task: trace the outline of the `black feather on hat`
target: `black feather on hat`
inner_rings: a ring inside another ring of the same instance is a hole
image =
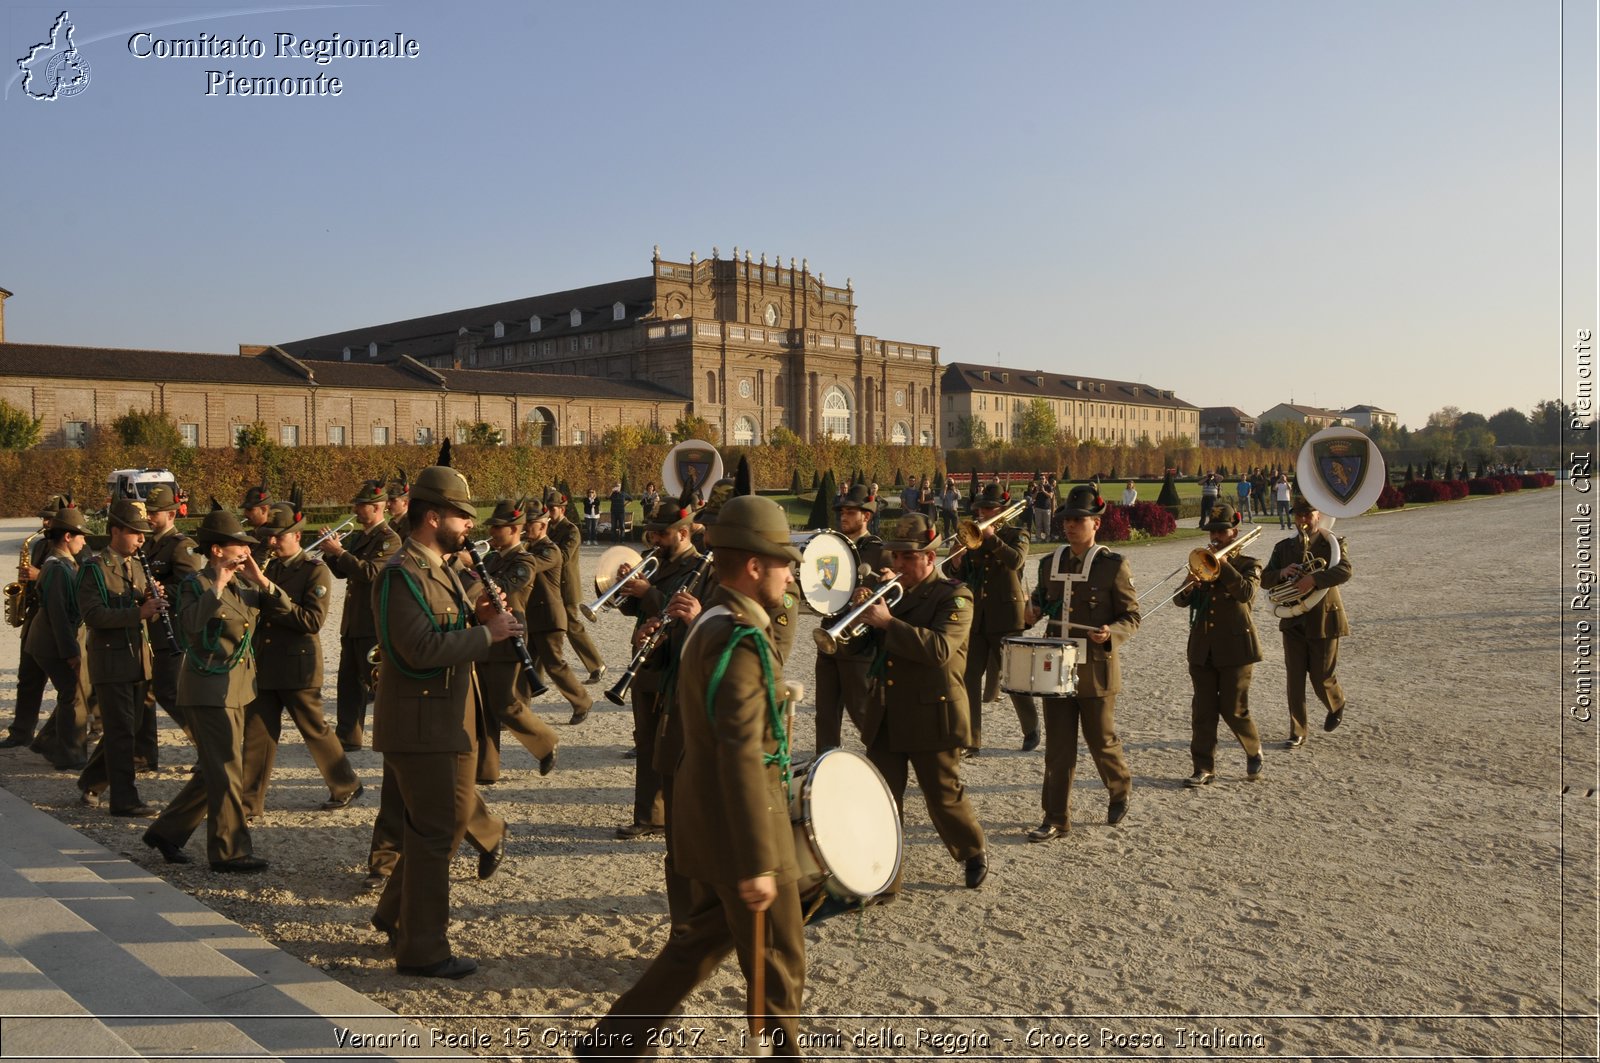
[[[303,496],[301,489],[296,485],[292,485],[289,494],[288,501],[294,513],[294,520],[301,523],[304,519]]]
[[[747,455],[741,455],[735,476],[734,489],[734,495],[752,495],[756,493],[753,483],[753,478],[749,464]]]
[[[210,511],[215,512],[224,509],[224,507],[214,495],[210,497],[211,504]]]
[[[451,441],[447,437],[443,442],[441,446],[436,464],[442,466],[449,467],[451,464]]]

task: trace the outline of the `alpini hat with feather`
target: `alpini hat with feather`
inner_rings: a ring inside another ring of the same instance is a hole
[[[787,516],[781,506],[773,500],[752,494],[731,496],[721,507],[715,522],[706,529],[707,543],[714,549],[742,550],[763,556],[801,561],[801,552],[790,542],[790,529]]]
[[[154,532],[154,526],[149,523],[143,502],[132,499],[116,499],[110,504],[107,514],[107,527],[118,527],[142,533]]]
[[[449,466],[450,456],[450,442],[446,440],[439,453],[439,464],[423,469],[409,486],[409,497],[415,500],[455,510],[463,515],[476,518],[476,511],[467,480],[461,473]]]
[[[484,521],[485,527],[501,527],[522,526],[529,518],[528,507],[525,499],[520,498],[514,501],[501,499],[497,504],[491,516]]]
[[[1056,517],[1069,518],[1100,517],[1104,515],[1106,505],[1097,484],[1083,484],[1075,486],[1070,490],[1064,503],[1056,512]]]
[[[88,528],[83,512],[72,499],[70,493],[58,496],[60,504],[51,518],[48,528],[52,531],[64,531],[80,534],[87,534]]]
[[[221,506],[220,502],[213,498],[211,511],[206,514],[195,534],[196,542],[203,547],[234,544],[254,547],[258,545],[256,540],[246,532],[238,516]]]
[[[365,480],[354,497],[350,499],[351,504],[382,504],[386,499],[384,479],[379,478]]]

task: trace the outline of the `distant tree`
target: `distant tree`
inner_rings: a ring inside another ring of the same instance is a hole
[[[769,444],[779,446],[792,446],[801,444],[802,440],[796,433],[784,426],[778,425],[771,429],[768,435]]]
[[[691,439],[700,439],[714,446],[721,442],[719,431],[704,418],[694,414],[689,414],[679,418],[674,424],[670,434],[671,441],[675,443]]]
[[[272,441],[265,423],[259,420],[249,424],[240,426],[237,430],[235,438],[235,448],[241,451],[253,448],[265,448],[271,445]]]
[[[1499,442],[1510,445],[1526,445],[1532,441],[1531,426],[1528,416],[1517,409],[1509,407],[1500,411],[1488,418],[1487,425]]]
[[[23,410],[11,404],[4,399],[0,399],[0,449],[22,451],[39,444],[42,434],[42,419],[32,418]]]
[[[895,487],[904,487],[905,483],[902,470],[897,467],[895,471],[894,484]]]
[[[797,496],[803,493],[803,487],[801,477],[797,466],[792,471],[791,481],[789,487],[789,494]]]
[[[1312,432],[1309,426],[1299,422],[1285,420],[1259,421],[1256,432],[1256,439],[1260,446],[1267,449],[1298,450]],[[1190,445],[1175,440],[1168,444],[1173,448]]]
[[[936,496],[943,496],[945,485],[945,473],[941,470],[936,470],[933,481],[933,490]]]
[[[831,527],[833,497],[837,492],[836,481],[831,468],[822,476],[819,487],[805,526],[809,530],[819,530]]]
[[[1023,446],[1048,446],[1054,443],[1057,430],[1057,424],[1054,412],[1048,400],[1041,398],[1034,398],[1023,409],[1015,430],[1013,443]]]
[[[149,446],[173,451],[184,444],[176,424],[169,415],[153,410],[140,410],[131,408],[111,422],[112,431],[121,443],[128,446]]]
[[[983,420],[968,416],[960,416],[956,423],[956,427],[951,440],[951,445],[958,449],[979,449],[988,447],[993,443],[987,424]]]
[[[811,481],[811,486],[812,490],[818,490],[820,485],[821,480],[820,473],[814,469]]]
[[[1470,429],[1482,429],[1488,427],[1488,420],[1483,415],[1469,411],[1461,413],[1457,418],[1454,427],[1459,431]]]
[[[1537,404],[1530,413],[1530,442],[1535,445],[1546,446],[1560,446],[1568,421],[1568,409],[1561,400],[1546,400]]]
[[[457,422],[457,428],[465,431],[465,438],[461,441],[468,445],[497,446],[503,444],[505,440],[505,432],[484,421],[470,422],[463,420]]]
[[[1413,482],[1415,479],[1414,467],[1412,463],[1408,463],[1405,472],[1404,482],[1409,483]]]

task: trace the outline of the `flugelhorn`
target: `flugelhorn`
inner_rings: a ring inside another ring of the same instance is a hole
[[[814,637],[820,651],[826,654],[835,654],[840,645],[863,634],[867,625],[857,623],[862,615],[875,603],[883,599],[891,609],[905,594],[898,575],[883,582],[864,600],[831,625],[817,628],[814,632]]]
[[[1177,589],[1143,614],[1146,619],[1156,611],[1173,601],[1177,596],[1200,585],[1215,582],[1219,577],[1223,561],[1255,540],[1263,531],[1259,525],[1238,536],[1224,546],[1214,549],[1199,547],[1191,550],[1186,565],[1190,577]],[[1172,578],[1170,576],[1159,583],[1158,587]],[[1150,596],[1148,591],[1141,598]]]
[[[595,591],[598,596],[594,601],[580,604],[579,609],[584,618],[590,622],[596,622],[601,611],[617,604],[615,599],[622,586],[633,578],[649,579],[657,571],[660,563],[656,551],[652,550],[642,556],[627,546],[610,547],[602,553],[594,579]],[[614,574],[623,564],[629,567],[621,577]]]
[[[341,530],[355,523],[355,517],[351,516],[346,518],[333,528],[325,529],[319,537],[304,551],[308,556],[319,557],[322,545],[335,535],[339,534]]]

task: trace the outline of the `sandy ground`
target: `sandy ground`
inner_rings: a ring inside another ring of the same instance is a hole
[[[964,890],[913,786],[906,813],[907,891],[899,903],[810,927],[805,1029],[814,1055],[1057,1058],[1115,1055],[1562,1056],[1594,1052],[1594,791],[1561,794],[1560,492],[1548,490],[1339,521],[1356,569],[1344,595],[1355,630],[1339,662],[1350,704],[1344,728],[1288,753],[1281,644],[1266,605],[1256,607],[1267,659],[1255,669],[1253,708],[1267,745],[1265,780],[1246,783],[1242,753],[1223,730],[1217,784],[1191,792],[1183,610],[1157,612],[1126,646],[1118,720],[1136,782],[1130,816],[1118,829],[1104,826],[1105,791],[1092,771],[1080,771],[1069,838],[1030,846],[1023,833],[1039,821],[1040,753],[1024,754],[1009,706],[990,707],[986,754],[963,770],[990,844],[993,873],[981,891]],[[507,772],[485,797],[512,825],[508,861],[497,877],[480,884],[465,853],[453,876],[454,948],[483,964],[476,976],[448,985],[397,976],[369,919],[372,897],[360,891],[381,763],[371,751],[354,759],[370,790],[361,804],[332,814],[314,810],[326,791],[291,727],[255,845],[272,870],[245,881],[163,863],[137,840],[143,826],[75,807],[73,781],[22,749],[0,752],[5,786],[393,1010],[483,1038],[482,1054],[560,1055],[559,1036],[585,1028],[660,949],[666,930],[660,840],[613,841],[631,796],[630,715],[605,702],[578,728],[553,692],[537,706],[562,734],[559,768],[541,780],[528,754],[508,739]],[[743,986],[730,962],[686,1002],[683,1055],[739,1055]],[[1181,564],[1194,540],[1130,549],[1136,585],[1146,587]],[[786,674],[813,686],[815,618],[807,616]],[[614,676],[624,658],[628,621],[610,613],[598,631]],[[10,717],[18,642],[1,638],[0,712]],[[140,784],[146,800],[167,801],[183,780],[172,770]],[[167,764],[190,763],[181,734],[163,717]],[[0,532],[0,556],[14,556],[24,521]],[[812,749],[810,703],[798,723],[797,751]],[[1264,561],[1280,533],[1274,523],[1249,551]],[[337,639],[327,640],[330,714]],[[585,547],[586,577],[599,551]]]

